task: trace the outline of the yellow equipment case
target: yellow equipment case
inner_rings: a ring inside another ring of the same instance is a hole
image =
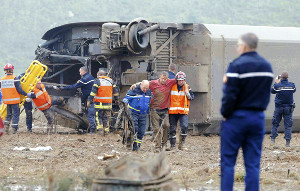
[[[46,72],[47,70],[47,66],[40,63],[39,61],[35,60],[34,60],[26,71],[24,75],[20,80],[22,89],[27,93],[31,92],[34,88],[35,87],[37,82],[40,81]],[[6,104],[2,104],[0,108],[1,118],[4,119],[6,118],[7,112],[7,106]],[[26,98],[26,96],[22,95],[20,97],[21,103],[20,101],[19,107],[21,107],[23,105]]]

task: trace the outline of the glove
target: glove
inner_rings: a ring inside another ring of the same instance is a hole
[[[31,102],[31,98],[26,98],[25,101],[27,102]]]
[[[91,107],[91,101],[87,101],[87,107]]]
[[[61,90],[61,88],[57,86],[53,86],[53,89],[57,90]]]

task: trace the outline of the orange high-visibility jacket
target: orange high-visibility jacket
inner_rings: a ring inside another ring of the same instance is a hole
[[[94,97],[94,102],[108,103],[112,103],[113,87],[113,83],[112,79],[106,76],[103,76],[99,77],[100,82],[100,86],[99,86],[97,94]]]
[[[36,97],[35,99],[32,99],[38,109],[42,111],[47,109],[50,108],[51,104],[51,98],[46,90],[44,85],[42,83],[41,86],[42,90],[38,89],[39,88],[34,88],[33,91],[35,93]]]
[[[14,84],[14,80],[15,76],[13,75],[7,75],[1,79],[1,89],[3,97],[2,98],[4,104],[19,104],[20,102],[20,95],[17,90]]]
[[[170,103],[169,114],[186,114],[186,116],[189,112],[189,101],[186,95],[185,94],[185,88],[183,85],[183,89],[182,91],[178,91],[177,84],[176,84],[172,86],[170,99]],[[189,86],[188,87],[189,89]]]

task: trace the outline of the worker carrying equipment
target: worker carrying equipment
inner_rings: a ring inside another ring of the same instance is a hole
[[[51,103],[51,98],[46,90],[44,85],[43,85],[40,80],[36,85],[36,86],[33,90],[32,99],[37,108],[41,111],[42,111],[46,118],[48,122],[47,133],[52,133],[53,129],[53,120],[52,113],[50,109],[52,102]]]
[[[14,135],[17,132],[20,112],[19,106],[20,100],[20,94],[30,97],[30,94],[25,92],[22,88],[19,79],[13,75],[13,69],[14,69],[13,65],[12,65],[8,63],[4,66],[4,71],[5,71],[7,75],[1,79],[1,87],[3,104],[7,104],[7,115],[4,122],[6,132],[8,135],[11,121],[12,121],[12,126]]]
[[[0,85],[2,90],[3,98],[3,102],[0,109],[2,119],[5,119],[4,123],[7,134],[9,131],[10,122],[12,119],[12,126],[14,130],[14,133],[16,133],[18,128],[19,115],[20,111],[19,107],[21,107],[25,101],[26,96],[30,97],[31,94],[25,92],[30,92],[35,86],[36,83],[43,77],[47,70],[47,66],[46,66],[35,60],[31,64],[21,79],[18,78],[13,75],[14,66],[8,63],[3,68],[7,75],[1,79]]]

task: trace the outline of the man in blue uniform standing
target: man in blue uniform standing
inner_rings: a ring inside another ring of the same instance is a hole
[[[146,128],[146,119],[147,115],[149,112],[149,107],[152,94],[150,90],[149,89],[149,81],[147,80],[143,80],[141,84],[136,86],[136,88],[132,90],[129,90],[126,96],[123,100],[123,102],[128,104],[127,106],[131,111],[131,115],[133,119],[134,123],[135,132],[134,139],[133,147],[133,151],[138,151],[141,145],[142,141]]]
[[[86,106],[87,99],[91,92],[94,82],[94,77],[89,74],[88,72],[88,68],[86,67],[81,67],[79,70],[79,72],[82,78],[76,83],[72,85],[67,86],[60,88],[59,88],[61,90],[65,90],[81,88],[82,96],[82,101]],[[92,103],[91,105],[87,107],[87,115],[90,125],[90,133],[94,133],[95,131],[95,111],[94,106]],[[53,87],[54,89],[59,89],[57,87]]]
[[[168,70],[168,78],[171,79],[175,79],[176,65],[172,63],[172,64],[169,65]]]
[[[221,113],[224,118],[221,124],[221,191],[233,190],[234,176],[234,167],[240,146],[243,151],[246,174],[245,180],[246,186],[246,190],[259,191],[259,182],[260,162],[262,146],[265,130],[264,131],[265,117],[264,112],[270,100],[270,90],[273,79],[273,73],[270,63],[263,58],[255,51],[258,43],[258,39],[256,35],[252,33],[248,33],[241,36],[238,41],[237,47],[237,51],[240,56],[229,64],[226,74],[224,76],[223,96],[222,100]]]
[[[271,89],[271,94],[276,94],[275,101],[275,110],[273,116],[272,122],[271,139],[271,144],[275,144],[275,139],[278,135],[277,129],[282,118],[283,117],[284,118],[285,134],[284,138],[286,141],[286,147],[290,147],[291,134],[291,130],[293,123],[292,114],[294,107],[293,93],[296,92],[296,88],[294,84],[294,83],[288,81],[288,74],[287,72],[283,72],[280,77],[275,79],[275,83]]]

